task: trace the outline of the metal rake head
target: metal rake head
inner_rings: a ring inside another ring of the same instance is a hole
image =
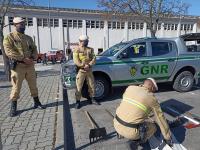
[[[96,140],[103,138],[107,135],[105,127],[101,128],[99,128],[91,129],[89,135],[90,143],[95,141]]]

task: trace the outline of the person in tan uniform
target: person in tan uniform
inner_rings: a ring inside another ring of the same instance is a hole
[[[88,47],[88,36],[84,35],[81,35],[79,38],[79,46],[73,50],[73,60],[77,67],[78,72],[76,78],[76,87],[77,87],[75,95],[76,99],[76,107],[78,110],[81,106],[80,101],[81,97],[81,93],[82,89],[85,79],[86,79],[88,85],[88,89],[90,96],[89,103],[93,103],[97,105],[99,105],[99,103],[94,99],[95,93],[95,82],[94,77],[92,71],[92,64],[93,66],[96,62],[96,59],[93,48]]]
[[[44,109],[44,107],[39,100],[38,95],[38,91],[36,83],[36,74],[34,66],[34,61],[37,60],[37,49],[31,37],[25,34],[24,35],[25,29],[25,21],[23,18],[19,17],[14,17],[13,21],[16,31],[13,32],[7,35],[4,40],[3,43],[6,55],[7,55],[10,60],[11,64],[11,74],[12,90],[10,95],[11,105],[10,116],[12,117],[17,115],[17,100],[19,97],[20,91],[22,84],[23,80],[26,79],[32,96],[34,100],[34,108],[37,108]]]
[[[114,119],[114,127],[119,135],[120,135],[130,140],[137,141],[141,143],[146,143],[148,144],[147,140],[156,132],[156,125],[149,116],[153,113],[156,119],[156,121],[164,137],[166,143],[172,146],[171,135],[170,129],[162,111],[158,102],[155,97],[153,93],[158,90],[157,84],[153,78],[149,78],[145,80],[143,85],[138,86],[130,85],[125,91],[123,95],[123,99],[120,104],[116,111],[116,115]],[[151,119],[150,121],[147,119]]]

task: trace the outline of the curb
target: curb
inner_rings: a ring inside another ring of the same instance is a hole
[[[57,120],[56,134],[55,149],[56,150],[64,150],[64,125],[63,121],[64,123],[63,117],[64,113],[63,115],[63,100],[62,85],[61,81],[60,80],[59,87],[59,94],[58,92],[59,96],[58,103]]]

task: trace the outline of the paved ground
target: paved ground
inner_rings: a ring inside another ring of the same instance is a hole
[[[60,66],[58,65],[44,67],[41,65],[37,65],[35,70],[38,70],[38,76],[37,81],[39,92],[39,96],[41,101],[47,108],[44,110],[32,109],[33,101],[30,95],[27,83],[24,80],[23,87],[21,91],[21,97],[18,102],[19,116],[11,118],[8,115],[10,108],[10,103],[8,99],[10,93],[11,87],[10,83],[0,80],[0,113],[1,133],[2,141],[4,150],[44,150],[59,149],[63,149],[62,137],[58,137],[61,132],[57,129],[61,128],[59,130],[63,131],[62,121],[59,120],[62,119],[62,99],[59,99],[59,86],[60,80],[59,71]]]
[[[105,108],[109,110],[114,114],[116,109],[120,102],[123,93],[126,88],[115,88],[113,94],[107,99],[103,101],[101,106],[90,105],[85,101],[82,102],[84,106],[79,110],[75,110],[73,105],[74,101],[74,90],[68,90],[69,104],[70,109],[71,113],[71,117],[73,128],[71,135],[74,134],[74,147],[77,149],[94,150],[92,149],[105,150],[124,150],[128,149],[127,145],[126,140],[119,140],[116,138],[116,134],[112,125],[112,118],[105,112]],[[195,87],[191,92],[183,93],[179,93],[172,90],[169,85],[163,84],[159,86],[160,90],[156,95],[162,106],[167,106],[173,104],[185,110],[189,110],[197,115],[200,114],[200,105],[199,100],[200,90],[200,86]],[[177,140],[185,147],[190,150],[199,150],[199,136],[200,132],[199,128],[191,129],[187,130],[183,127],[179,127],[172,130]],[[105,127],[108,135],[109,135],[107,139],[103,141],[99,141],[91,144],[89,142],[89,132],[91,128],[89,121],[84,113],[84,109],[85,110],[89,111],[96,121],[100,127]],[[167,114],[165,114],[168,119],[172,120],[173,118]]]

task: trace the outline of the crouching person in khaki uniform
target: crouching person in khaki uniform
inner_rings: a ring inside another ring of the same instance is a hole
[[[116,111],[116,116],[114,119],[114,126],[118,134],[132,141],[138,141],[135,143],[143,143],[145,148],[146,147],[150,147],[150,146],[147,140],[152,136],[153,136],[156,131],[156,124],[147,120],[149,116],[153,112],[157,122],[160,128],[166,142],[168,144],[172,147],[171,134],[169,127],[161,109],[160,106],[153,93],[158,89],[157,85],[154,79],[150,78],[149,78],[144,81],[144,84],[140,86],[136,86],[132,85],[128,87],[123,95],[123,99]]]
[[[22,19],[24,18],[19,17],[15,17],[13,20],[14,25],[16,29],[17,30],[7,35],[4,40],[3,43],[5,51],[6,54],[12,63],[11,64],[11,74],[12,90],[10,95],[11,105],[10,116],[12,117],[16,115],[17,115],[17,100],[19,97],[20,91],[22,84],[23,80],[26,79],[32,96],[34,100],[34,108],[39,108],[44,109],[44,107],[40,102],[38,96],[38,90],[36,84],[36,74],[34,66],[34,62],[37,58],[37,50],[35,45],[31,37],[25,34],[24,35],[25,27],[25,20]]]
[[[75,64],[76,64],[78,71],[76,78],[76,87],[77,87],[75,95],[76,99],[76,107],[78,110],[81,106],[80,101],[81,97],[81,93],[84,82],[86,80],[88,85],[88,89],[90,96],[89,103],[93,103],[97,105],[99,105],[99,103],[94,99],[95,93],[95,82],[94,77],[92,71],[92,64],[93,66],[96,62],[96,56],[95,56],[93,48],[88,47],[88,41],[89,43],[88,36],[84,35],[81,35],[79,38],[79,46],[73,50],[73,59]]]

